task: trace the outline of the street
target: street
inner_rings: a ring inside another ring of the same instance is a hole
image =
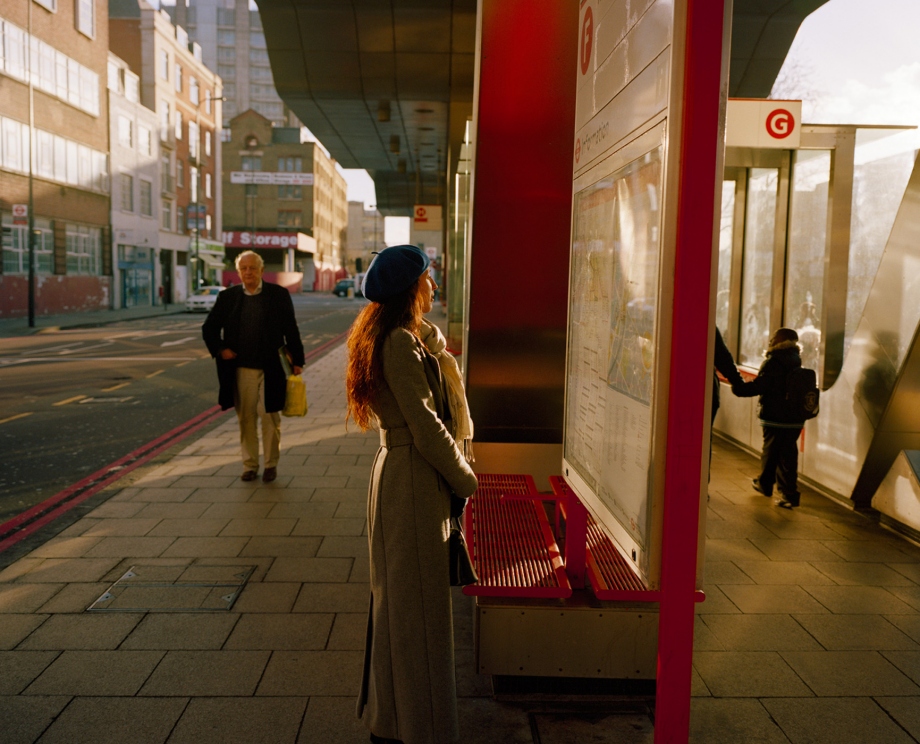
[[[112,323],[97,327],[51,330],[27,336],[0,338],[0,524],[217,405],[217,383],[214,365],[202,341],[200,330],[205,314],[174,314]],[[345,332],[364,303],[323,294],[293,295],[296,315],[307,354]]]

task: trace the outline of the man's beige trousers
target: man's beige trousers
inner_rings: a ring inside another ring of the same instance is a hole
[[[280,457],[280,412],[266,413],[264,405],[264,374],[263,370],[239,367],[237,370],[235,406],[240,428],[241,453],[245,470],[259,471],[259,453],[258,422],[261,418],[265,468],[276,468]]]

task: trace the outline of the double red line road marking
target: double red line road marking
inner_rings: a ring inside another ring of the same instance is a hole
[[[214,406],[128,454],[0,525],[0,552],[6,550],[61,516],[117,480],[200,429],[212,423],[224,414],[218,406]],[[347,335],[347,331],[311,350],[305,357],[305,363],[314,360],[339,342]]]

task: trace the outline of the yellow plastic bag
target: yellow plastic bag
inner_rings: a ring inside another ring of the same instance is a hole
[[[299,375],[292,374],[287,377],[285,406],[282,411],[282,415],[289,417],[302,417],[306,415],[308,411],[308,406],[305,383]]]

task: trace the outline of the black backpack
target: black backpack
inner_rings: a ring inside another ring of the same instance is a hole
[[[786,395],[787,409],[793,421],[804,421],[816,417],[819,411],[819,401],[820,393],[817,383],[816,371],[802,367],[797,367],[788,372],[786,380]]]

